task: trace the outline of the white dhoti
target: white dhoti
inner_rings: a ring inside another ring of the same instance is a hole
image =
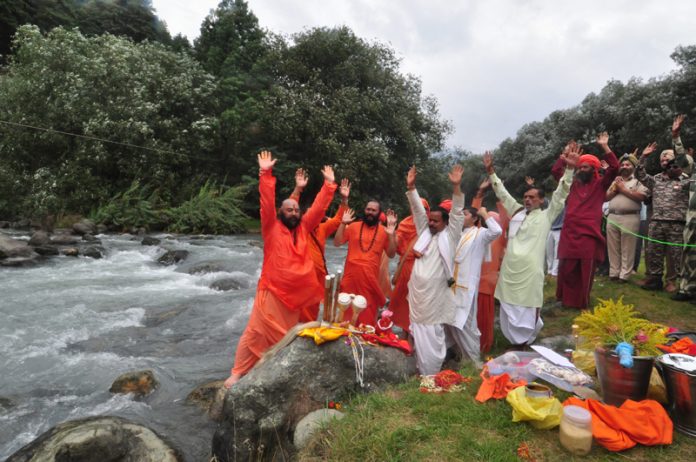
[[[447,336],[453,340],[463,355],[467,356],[473,361],[477,368],[482,368],[482,363],[480,357],[480,340],[481,334],[478,328],[477,315],[476,297],[474,297],[474,304],[468,312],[468,317],[465,322],[463,328],[451,325],[446,325],[445,329]]]
[[[439,373],[446,355],[447,346],[446,342],[445,327],[441,324],[425,324],[411,323],[410,327],[416,347],[415,352],[418,370],[421,375],[433,375]]]
[[[533,342],[544,325],[541,317],[539,308],[528,307],[510,304],[500,301],[500,321],[501,331],[509,342],[514,345],[529,344]]]

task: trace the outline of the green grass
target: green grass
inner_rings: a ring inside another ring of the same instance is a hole
[[[524,423],[512,423],[511,408],[504,400],[479,404],[474,398],[481,381],[476,370],[469,366],[459,372],[474,379],[464,392],[438,395],[420,393],[417,379],[370,395],[358,395],[344,406],[345,418],[334,422],[317,434],[310,445],[298,456],[301,461],[468,461],[472,460],[493,461],[518,461],[517,449],[523,441],[529,446],[535,461],[572,461],[577,459],[564,452],[558,441],[558,429],[537,430]],[[592,294],[594,298],[616,298],[623,295],[626,302],[633,304],[646,318],[686,330],[696,330],[696,306],[672,301],[667,294],[644,291],[633,284],[616,284],[603,277],[597,277]],[[612,453],[595,444],[590,455],[576,460],[601,461],[692,461],[696,452],[696,439],[674,432],[674,444],[663,447],[638,447],[619,453]],[[546,307],[544,311],[545,326],[541,336],[568,335],[577,310],[554,307],[555,281],[548,280],[545,287]],[[508,346],[499,331],[497,332],[493,355],[503,351]],[[567,395],[561,392],[556,394],[562,401]]]

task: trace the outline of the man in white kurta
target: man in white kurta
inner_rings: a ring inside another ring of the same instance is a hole
[[[477,298],[481,272],[481,266],[486,256],[490,259],[490,244],[502,234],[502,229],[495,219],[489,216],[486,209],[482,207],[478,210],[470,207],[464,210],[464,230],[455,251],[454,262],[454,274],[455,284],[452,288],[455,295],[455,320],[454,325],[446,327],[446,331],[453,339],[463,354],[467,355],[475,363],[477,367],[481,366],[480,351],[480,340],[481,334],[478,328],[477,317]],[[480,220],[485,220],[486,227],[478,226]]]
[[[416,229],[419,237],[413,249],[421,255],[416,261],[408,284],[408,295],[410,323],[410,329],[413,336],[418,369],[421,375],[432,375],[439,372],[446,354],[446,343],[445,324],[454,324],[455,318],[454,294],[449,285],[453,275],[453,261],[454,251],[462,232],[464,198],[460,188],[463,167],[456,165],[449,174],[450,181],[453,186],[452,207],[449,217],[445,210],[434,208],[427,214],[415,187],[416,169],[412,167],[407,176],[407,195]]]
[[[579,147],[564,154],[567,167],[553,195],[548,208],[540,210],[544,199],[541,189],[531,188],[524,194],[524,204],[518,203],[508,192],[494,171],[492,155],[488,153],[484,154],[484,165],[491,181],[494,192],[510,215],[523,207],[525,216],[515,233],[509,233],[507,246],[501,267],[494,297],[500,301],[500,323],[503,334],[512,345],[525,345],[533,342],[543,326],[540,311],[543,301],[544,265],[546,241],[553,221],[562,210],[572,182],[574,170],[579,154]]]

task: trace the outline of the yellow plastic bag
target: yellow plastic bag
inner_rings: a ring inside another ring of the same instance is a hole
[[[597,376],[595,362],[594,351],[578,349],[572,352],[572,362],[576,367],[589,375],[596,377]]]
[[[652,399],[662,404],[667,404],[667,398],[666,391],[664,383],[662,379],[657,371],[657,369],[653,368],[650,379],[648,391],[647,396],[648,399]]]
[[[531,398],[526,396],[526,387],[518,387],[507,394],[506,401],[513,407],[512,418],[512,422],[527,421],[534,427],[538,429],[550,429],[559,426],[563,410],[561,403],[555,398],[535,397]]]

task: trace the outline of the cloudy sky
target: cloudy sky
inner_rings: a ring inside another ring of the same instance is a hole
[[[479,152],[496,146],[526,123],[542,119],[552,111],[578,104],[587,93],[599,91],[611,78],[625,81],[633,76],[645,79],[662,76],[675,68],[669,56],[677,45],[696,44],[693,22],[696,17],[696,2],[692,0],[578,0],[574,1],[534,0],[248,0],[249,5],[262,26],[277,33],[290,34],[312,27],[346,25],[363,38],[389,44],[402,59],[402,70],[422,78],[424,93],[433,95],[439,100],[442,117],[452,122],[454,130],[447,144]],[[182,33],[192,40],[198,35],[201,22],[219,0],[154,0],[153,4],[159,17],[166,22],[172,34]]]

